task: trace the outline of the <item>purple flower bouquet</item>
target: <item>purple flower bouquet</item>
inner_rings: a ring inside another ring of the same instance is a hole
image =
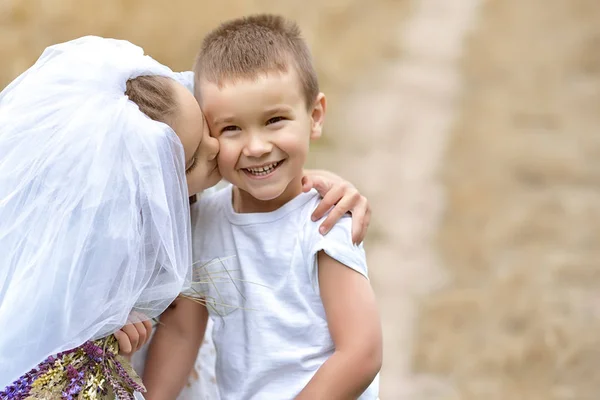
[[[81,400],[97,400],[114,399],[125,400],[134,399],[133,392],[146,392],[143,384],[127,360],[118,354],[118,344],[113,334],[105,338],[94,341],[89,341],[78,347],[50,357],[21,377],[10,386],[0,393],[0,399],[23,400],[52,400],[56,399]]]

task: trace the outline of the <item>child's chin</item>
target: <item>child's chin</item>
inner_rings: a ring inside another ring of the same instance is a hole
[[[275,200],[279,198],[283,193],[285,188],[280,190],[277,188],[267,188],[260,190],[254,190],[249,192],[252,197],[260,201],[266,202]]]

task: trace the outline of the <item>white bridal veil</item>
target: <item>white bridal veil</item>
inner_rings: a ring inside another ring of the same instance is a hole
[[[87,340],[105,337],[125,324],[132,310],[151,318],[160,314],[187,284],[191,273],[189,210],[183,150],[179,139],[167,125],[150,120],[124,95],[127,80],[142,75],[176,76],[172,71],[144,54],[142,49],[128,42],[96,37],[86,37],[47,48],[37,62],[0,93],[0,330],[0,390],[52,354],[78,346]]]

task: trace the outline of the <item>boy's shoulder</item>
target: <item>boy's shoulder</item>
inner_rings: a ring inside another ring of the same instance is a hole
[[[346,245],[353,246],[351,233],[352,225],[352,219],[350,214],[343,215],[340,219],[325,236],[318,231],[328,215],[328,213],[320,219],[315,221],[312,220],[312,214],[322,199],[320,195],[314,189],[310,192],[312,195],[310,201],[306,203],[302,210],[298,210],[301,215],[299,215],[303,223],[304,239],[305,244],[313,247],[320,243],[325,241],[330,242],[336,242],[342,245]]]
[[[308,261],[313,283],[318,291],[318,265],[316,261],[318,253],[322,251],[331,258],[363,275],[368,278],[366,255],[364,249],[363,244],[354,244],[352,240],[352,219],[350,214],[343,215],[335,224],[328,233],[324,235],[319,232],[321,225],[327,217],[327,215],[316,221],[310,219],[313,210],[320,201],[320,197],[317,197],[310,210],[304,231],[303,241],[302,239],[304,258]]]
[[[351,232],[352,224],[351,216],[348,214],[342,217],[325,236],[318,231],[327,216],[315,221],[312,220],[312,214],[322,199],[315,189],[307,193],[303,193],[293,200],[274,212],[263,214],[234,214],[231,209],[232,185],[225,183],[202,193],[190,208],[193,228],[200,228],[204,231],[211,226],[216,224],[229,223],[245,225],[256,225],[263,229],[271,230],[276,229],[281,236],[298,239],[308,251],[321,242],[336,242],[340,245],[352,246]]]
[[[232,185],[228,182],[222,181],[215,186],[205,190],[205,191],[197,195],[197,201],[192,205],[196,208],[202,208],[206,205],[213,205],[217,204],[226,203],[230,198],[232,189]]]
[[[352,239],[352,217],[348,214],[341,217],[330,230],[328,233],[324,235],[319,232],[320,225],[326,220],[328,213],[324,217],[316,221],[309,220],[307,227],[312,234],[312,243],[323,242],[337,243],[343,245],[353,246]]]
[[[224,208],[230,198],[231,189],[229,185],[226,184],[222,186],[208,189],[197,196],[197,200],[190,206],[190,210],[193,227],[199,224],[205,225],[223,213]]]

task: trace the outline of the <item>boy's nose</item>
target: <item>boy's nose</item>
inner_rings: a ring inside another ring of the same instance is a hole
[[[260,135],[254,135],[250,135],[249,139],[243,151],[243,154],[248,157],[260,157],[272,151],[272,144],[268,141],[264,140]]]

